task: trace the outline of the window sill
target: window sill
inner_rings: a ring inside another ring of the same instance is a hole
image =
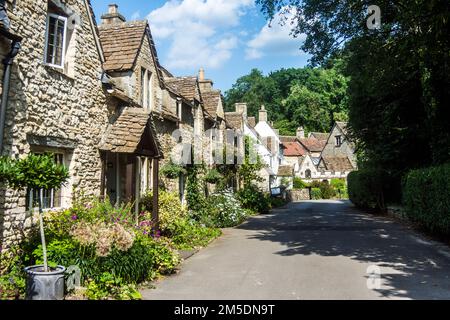
[[[43,62],[43,66],[49,71],[53,73],[55,73],[63,77],[68,80],[73,81],[75,81],[75,78],[66,74],[62,68],[60,68],[44,63]]]

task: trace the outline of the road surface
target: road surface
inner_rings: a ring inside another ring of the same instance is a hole
[[[222,237],[184,262],[179,273],[154,283],[157,289],[143,290],[143,298],[153,300],[176,299],[184,300],[245,299],[293,300],[298,299],[450,299],[450,250],[444,245],[428,240],[414,231],[389,219],[359,212],[348,201],[307,201],[289,204],[286,208],[274,210],[271,214],[253,217],[237,228],[225,229]]]

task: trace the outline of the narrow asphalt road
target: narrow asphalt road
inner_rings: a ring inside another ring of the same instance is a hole
[[[250,299],[290,300],[301,299],[450,299],[450,251],[447,247],[426,239],[412,230],[388,219],[359,212],[346,201],[310,201],[290,204],[284,209],[273,210],[272,214],[254,217],[239,227],[224,230],[224,235],[209,246],[184,262],[179,273],[159,281],[155,284],[156,289],[143,290],[143,299],[177,299],[181,300]]]

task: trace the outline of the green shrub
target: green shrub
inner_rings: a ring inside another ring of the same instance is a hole
[[[204,177],[204,181],[211,184],[215,184],[219,182],[223,179],[223,177],[219,172],[219,171],[215,169],[212,169],[208,171]]]
[[[159,228],[163,234],[167,232],[171,226],[177,221],[186,217],[187,215],[187,209],[182,205],[179,197],[176,192],[172,192],[164,191],[160,190],[159,195]],[[154,192],[150,191],[141,198],[141,207],[143,211],[147,212],[146,216],[147,220],[151,220],[151,212],[153,208],[153,193]]]
[[[300,178],[299,177],[295,177],[293,180],[293,189],[300,190],[300,189],[304,189],[310,186]]]
[[[450,235],[450,164],[412,171],[405,176],[403,187],[403,201],[408,217],[413,221],[421,225],[430,231],[439,234]]]
[[[218,237],[221,233],[220,229],[213,228],[209,228],[201,225],[197,222],[193,220],[184,219],[180,219],[175,222],[169,229],[170,231],[172,244],[178,249],[183,250],[189,250],[197,248],[206,246],[211,240]]]
[[[186,174],[186,169],[184,168],[180,165],[174,164],[173,162],[169,162],[161,167],[160,170],[160,174],[165,177],[169,179],[176,179],[181,175]]]
[[[311,191],[311,198],[314,200],[318,200],[322,199],[322,193],[320,188],[312,188]]]
[[[336,190],[344,190],[346,187],[346,183],[345,179],[341,178],[332,178],[331,181],[330,185]]]
[[[12,247],[6,252],[0,252],[0,300],[19,299],[23,299],[25,295],[26,280],[26,276],[24,270],[25,266],[23,262],[23,252],[20,248],[16,247]]]
[[[207,204],[206,208],[207,214],[202,215],[207,219],[202,222],[209,226],[214,227],[223,228],[232,227],[240,224],[245,218],[245,212],[241,206],[239,201],[231,190],[223,190],[211,195],[207,199]]]
[[[241,204],[243,208],[251,210],[256,213],[267,213],[270,209],[270,197],[266,194],[260,191],[256,186],[252,185],[248,185],[242,189],[237,192],[237,197]]]

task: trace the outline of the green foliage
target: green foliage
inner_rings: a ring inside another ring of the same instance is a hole
[[[0,252],[0,300],[23,299],[25,295],[26,281],[26,276],[24,270],[25,266],[23,263],[23,253],[21,249],[17,247],[12,247],[6,252]]]
[[[349,123],[352,137],[361,153],[361,161],[366,168],[384,168],[395,178],[399,188],[399,178],[412,169],[447,163],[450,159],[450,127],[448,123],[450,112],[448,105],[450,98],[450,75],[448,71],[450,64],[450,37],[448,37],[450,26],[450,7],[447,0],[437,0],[401,1],[395,6],[391,0],[381,0],[376,3],[380,8],[382,13],[381,27],[377,30],[371,30],[365,26],[367,19],[367,2],[352,0],[327,2],[311,0],[300,1],[290,0],[257,0],[268,17],[273,17],[281,7],[287,8],[291,5],[295,6],[300,13],[291,21],[293,34],[307,34],[306,40],[301,49],[311,54],[313,64],[320,63],[324,66],[330,58],[341,56],[345,62],[339,67],[350,80],[348,93],[349,109]],[[416,151],[420,145],[420,152]]]
[[[382,210],[383,212],[386,208],[387,204],[395,202],[399,197],[397,187],[398,184],[395,177],[394,177],[384,170],[378,169],[371,169],[367,168],[352,172],[348,175],[348,194],[350,199],[357,207]]]
[[[176,179],[181,175],[187,174],[186,173],[186,169],[181,166],[182,165],[174,164],[173,162],[169,162],[161,167],[160,172],[160,174],[169,179]]]
[[[199,213],[203,210],[205,202],[204,186],[199,176],[204,169],[204,165],[194,165],[189,167],[187,171],[186,197],[188,208],[192,215]]]
[[[317,190],[312,191],[312,198],[316,200],[317,199],[329,199],[333,198],[336,194],[336,190],[333,188],[334,187],[327,182],[329,181],[318,181],[316,180],[311,183],[311,187],[314,189],[319,189],[320,191],[320,195]]]
[[[204,181],[211,184],[215,184],[222,180],[223,178],[223,177],[219,172],[217,169],[209,169],[204,178]]]
[[[206,227],[201,225],[197,222],[193,220],[183,219],[179,219],[172,224],[169,229],[171,235],[171,239],[172,243],[177,249],[184,250],[189,250],[194,249],[200,247],[204,247],[213,239],[218,237],[221,233],[220,229]]]
[[[414,170],[408,173],[404,179],[403,194],[403,200],[408,217],[413,221],[419,224],[434,233],[450,236],[450,163],[445,165],[418,170]]]
[[[314,200],[318,200],[323,199],[322,197],[322,193],[320,188],[313,187],[312,189],[311,187],[311,198]]]
[[[108,272],[102,273],[97,281],[92,280],[88,281],[87,286],[86,295],[88,299],[93,300],[105,300],[111,298],[118,300],[139,300],[142,298],[137,288],[133,285],[125,284],[121,278],[117,277],[112,274]]]
[[[233,227],[243,222],[245,218],[245,211],[241,206],[239,200],[235,196],[231,190],[223,190],[211,195],[207,199],[207,203],[205,212],[208,213],[203,216],[203,220],[201,222],[206,224],[208,226],[222,228]]]
[[[244,209],[248,209],[256,213],[267,213],[270,209],[270,196],[260,191],[256,186],[252,185],[248,185],[242,189],[237,192],[237,197],[241,204]]]
[[[341,69],[331,65],[330,67],[320,68],[282,69],[265,76],[259,71],[254,69],[251,73],[238,79],[235,85],[225,93],[225,102],[226,110],[232,111],[236,102],[247,102],[249,115],[257,115],[261,104],[265,105],[271,119],[275,121],[275,128],[279,129],[281,135],[295,135],[297,129],[301,124],[308,132],[315,131],[329,131],[334,121],[346,121],[348,109],[347,104],[347,95],[348,79],[342,75]]]
[[[182,205],[179,197],[176,192],[171,192],[160,190],[158,199],[159,207],[159,226],[162,233],[169,231],[170,226],[180,219],[186,217],[187,213],[187,209]],[[143,211],[147,211],[146,217],[151,221],[151,213],[153,205],[153,193],[154,192],[150,191],[141,198],[141,207]]]
[[[300,178],[298,177],[294,177],[293,182],[293,189],[297,189],[298,190],[307,188],[309,185]]]

